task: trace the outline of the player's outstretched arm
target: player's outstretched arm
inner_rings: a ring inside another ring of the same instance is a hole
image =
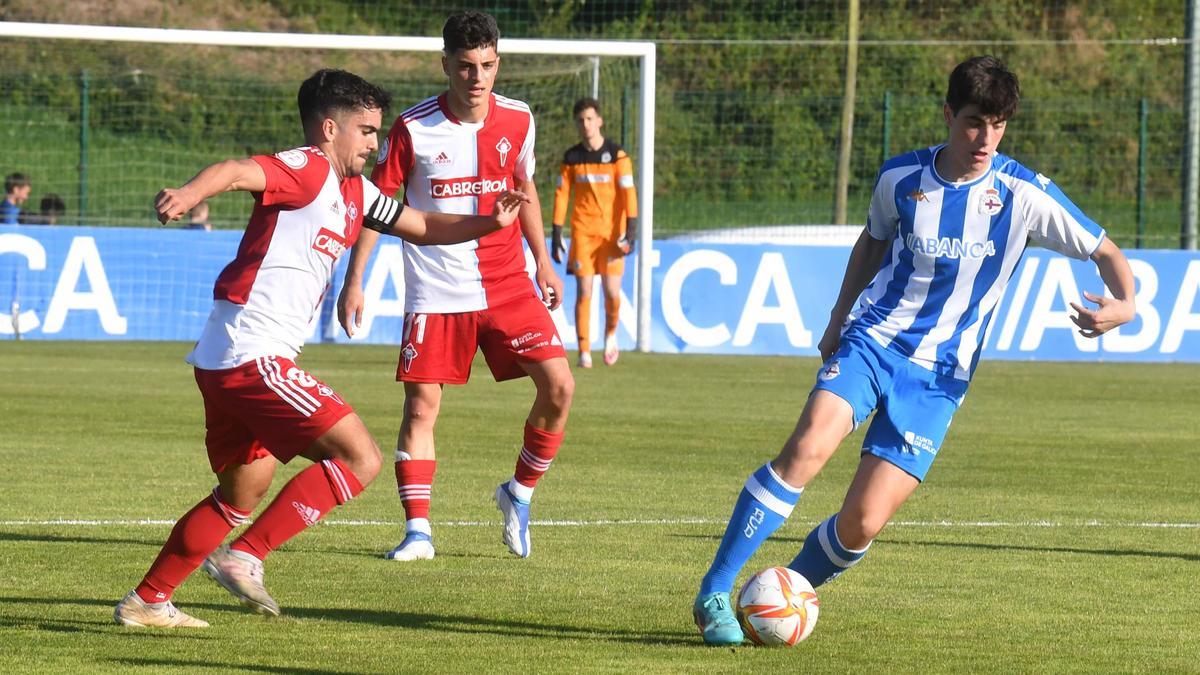
[[[402,207],[399,203],[382,196],[368,211],[364,221],[364,227],[402,238],[410,242],[421,245],[445,245],[474,240],[510,225],[515,221],[522,206],[529,203],[530,198],[521,191],[506,191],[497,198],[491,215],[466,215],[426,212],[411,208]],[[391,201],[392,205],[376,208],[383,200]]]
[[[854,304],[877,272],[882,261],[891,244],[891,240],[878,240],[871,236],[865,227],[852,249],[836,303],[831,313],[829,322],[818,345],[822,360],[828,360],[836,351],[840,342],[841,330]]]
[[[1078,303],[1069,303],[1078,315],[1070,317],[1079,328],[1079,333],[1086,337],[1095,338],[1132,320],[1136,313],[1134,293],[1135,285],[1133,274],[1126,258],[1120,248],[1106,237],[1091,257],[1112,297],[1097,296],[1088,292],[1083,293],[1085,299],[1097,305],[1097,309],[1090,310]]]
[[[155,199],[155,208],[158,220],[164,224],[178,219],[187,213],[201,201],[223,192],[237,190],[255,192],[263,192],[266,188],[266,176],[261,166],[252,159],[231,159],[208,166],[182,186],[175,189],[165,188],[159,192]]]

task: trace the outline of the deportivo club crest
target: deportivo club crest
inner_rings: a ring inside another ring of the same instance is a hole
[[[994,188],[988,188],[982,194],[979,205],[979,212],[988,215],[996,215],[1003,209],[1003,203],[999,196],[999,191]]]
[[[822,381],[829,381],[837,377],[840,373],[840,366],[838,360],[834,360],[819,372],[819,379]]]
[[[505,166],[508,154],[512,148],[510,141],[506,137],[502,137],[495,147],[500,154],[500,163],[501,167]]]

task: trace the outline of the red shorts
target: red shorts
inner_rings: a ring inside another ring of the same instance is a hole
[[[556,328],[545,305],[532,294],[495,307],[471,312],[444,314],[406,313],[401,353],[397,370],[397,381],[409,382],[451,384],[467,383],[476,349],[481,349],[496,382],[525,376],[521,363],[535,363],[566,355]]]
[[[269,454],[286,463],[309,447],[317,439],[353,410],[331,388],[297,367],[293,361],[284,357],[268,356],[225,370],[194,369],[196,381],[204,401],[206,429],[206,443],[210,464],[214,473],[235,465],[250,463]]]

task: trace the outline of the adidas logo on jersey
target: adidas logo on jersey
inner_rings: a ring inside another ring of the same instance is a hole
[[[452,163],[451,158],[443,151],[438,154],[433,160],[433,164],[440,166],[446,166]]]
[[[297,511],[307,526],[312,526],[318,521],[321,515],[321,512],[309,506],[293,501],[292,505]]]

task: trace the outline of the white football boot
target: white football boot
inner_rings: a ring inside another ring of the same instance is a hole
[[[384,559],[399,561],[428,560],[435,558],[435,552],[430,535],[423,532],[409,531],[402,542],[396,547],[384,555]]]
[[[168,600],[156,603],[145,603],[135,591],[131,591],[114,609],[114,622],[129,627],[151,627],[174,628],[178,627],[195,628],[206,628],[210,626],[207,622],[184,613],[177,608]]]
[[[264,574],[262,561],[247,553],[232,549],[227,545],[222,545],[204,561],[203,568],[213,579],[233,595],[244,606],[257,613],[278,616],[281,612],[279,605],[267,592],[263,583]]]

